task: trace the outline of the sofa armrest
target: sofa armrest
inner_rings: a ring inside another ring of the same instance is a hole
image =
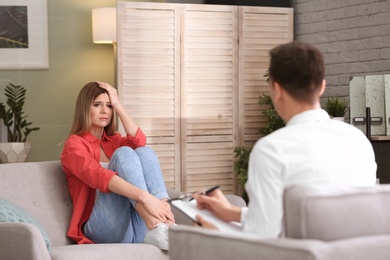
[[[169,250],[170,260],[180,260],[184,259],[189,260],[209,259],[218,260],[231,260],[242,259],[249,260],[253,259],[260,260],[276,260],[280,259],[289,260],[306,260],[317,259],[315,251],[321,250],[326,246],[324,242],[313,240],[306,240],[302,244],[302,240],[290,239],[263,239],[249,234],[241,233],[224,233],[219,231],[203,229],[198,227],[186,226],[176,226],[169,229],[169,240],[170,246]]]
[[[26,223],[14,223],[0,222],[0,250],[2,259],[33,260],[49,260],[50,256],[43,238],[41,233],[34,225]]]

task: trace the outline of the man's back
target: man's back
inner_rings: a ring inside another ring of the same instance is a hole
[[[295,116],[288,122],[287,126],[259,140],[252,151],[250,159],[249,174],[246,189],[250,198],[249,210],[245,226],[246,231],[267,236],[277,236],[280,231],[280,225],[282,217],[282,196],[284,188],[289,185],[298,184],[340,185],[367,186],[375,185],[376,175],[376,166],[374,153],[371,144],[361,131],[348,124],[330,119],[327,113],[322,110],[309,110]]]
[[[317,182],[322,184],[363,185],[374,185],[376,178],[376,166],[374,152],[371,144],[361,131],[351,125],[335,120],[331,120],[324,110],[311,110],[300,114],[291,119],[285,128],[278,132],[273,136],[269,136],[270,145],[275,145],[278,153],[277,156],[282,156],[284,160],[282,161],[283,167],[282,175],[285,185],[308,182],[310,183]]]
[[[220,192],[216,192],[210,199],[205,196],[198,196],[198,203],[204,207],[210,209],[221,218],[227,221],[241,221],[245,232],[253,233],[263,237],[276,237],[280,234],[283,214],[283,193],[286,186],[295,184],[372,186],[376,181],[376,169],[375,156],[371,144],[361,131],[348,124],[332,120],[326,112],[321,109],[320,99],[326,88],[324,57],[319,49],[304,42],[296,41],[280,45],[270,50],[269,80],[272,103],[279,116],[287,123],[286,127],[278,130],[259,140],[253,148],[250,155],[248,171],[248,178],[245,188],[248,194],[249,202],[248,208],[239,209],[227,204]]]

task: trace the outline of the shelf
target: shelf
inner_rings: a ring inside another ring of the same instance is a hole
[[[371,136],[371,140],[374,141],[390,141],[390,136]]]

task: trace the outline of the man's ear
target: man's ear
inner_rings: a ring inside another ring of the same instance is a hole
[[[273,82],[273,99],[274,101],[278,100],[282,98],[282,94],[283,90],[281,86],[276,82]]]
[[[319,96],[321,97],[325,91],[326,87],[326,81],[327,80],[323,79],[320,91],[319,92]]]

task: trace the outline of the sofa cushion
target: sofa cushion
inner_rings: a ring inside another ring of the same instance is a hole
[[[28,211],[31,215],[41,223],[49,236],[52,246],[65,245],[74,243],[71,239],[67,237],[67,232],[72,212],[72,205],[67,186],[65,174],[63,173],[60,161],[48,161],[46,162],[37,162],[15,163],[0,164],[0,196]]]
[[[8,222],[27,223],[32,224],[38,228],[42,235],[45,241],[46,245],[49,251],[51,244],[49,238],[46,232],[38,221],[35,219],[27,212],[21,208],[8,201],[1,198],[0,199],[0,222]]]
[[[388,216],[390,216],[390,209],[389,205],[390,197],[390,185],[379,185],[370,187],[335,187],[313,186],[292,186],[286,189],[284,195],[284,232],[287,237],[305,239],[317,239],[325,241],[330,241],[365,236],[381,235],[390,233],[390,222]]]
[[[88,244],[72,245],[53,247],[50,254],[52,260],[84,259],[102,260],[111,259],[119,260],[138,259],[169,260],[168,252],[161,250],[155,246],[147,244],[127,244],[123,243],[119,244],[115,243],[110,243],[108,244]]]
[[[72,211],[72,205],[67,186],[66,178],[61,166],[61,161],[34,162],[18,163],[0,164],[0,197],[18,205],[26,210],[40,222],[48,234],[53,247],[65,245],[74,244],[74,241],[67,237],[67,233]],[[172,209],[178,224],[184,224],[191,225],[192,223],[189,218],[177,210]],[[237,196],[227,195],[228,200],[238,206],[245,206],[244,200]],[[172,189],[168,189],[169,196],[173,198],[183,194],[180,192]]]

